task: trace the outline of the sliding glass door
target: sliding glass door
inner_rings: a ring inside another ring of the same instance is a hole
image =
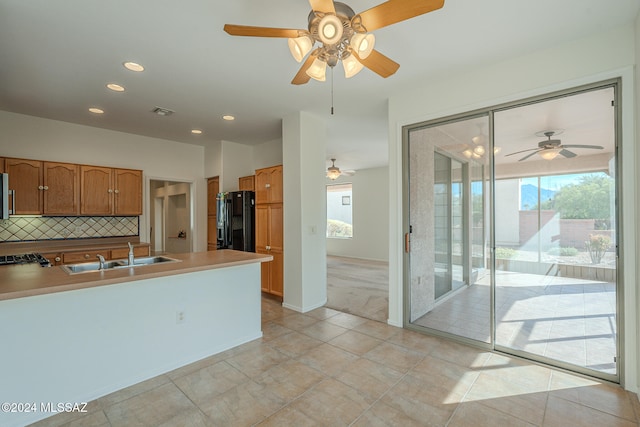
[[[619,379],[619,370],[617,238],[618,186],[616,167],[616,81],[547,97],[494,108],[484,112],[405,127],[404,139],[405,161],[405,228],[411,240],[405,255],[405,325],[411,329],[453,337],[479,345],[615,381]]]
[[[433,127],[416,128],[409,133],[409,151],[411,240],[410,299],[408,306],[411,324],[436,332],[451,334],[486,343],[490,343],[490,294],[487,253],[486,210],[488,205],[486,197],[488,162],[488,116],[484,116],[449,122]]]

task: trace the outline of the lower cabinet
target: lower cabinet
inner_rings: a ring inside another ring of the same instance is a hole
[[[275,252],[274,250],[268,251],[264,251],[256,250],[257,253],[273,256],[273,261],[261,263],[261,287],[262,291],[271,294],[282,297],[284,293],[283,284],[283,254],[280,252]]]

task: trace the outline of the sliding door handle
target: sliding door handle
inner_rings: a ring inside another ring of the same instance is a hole
[[[405,252],[408,253],[410,252],[410,233],[405,233]]]

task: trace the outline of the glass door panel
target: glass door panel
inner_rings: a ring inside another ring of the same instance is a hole
[[[495,158],[495,237],[496,241],[495,260],[495,348],[609,379],[617,379],[617,339],[616,201],[615,144],[614,87],[607,87],[499,111],[494,116],[496,145],[501,145],[503,152]],[[536,119],[556,122],[558,127],[551,128]]]
[[[491,342],[490,315],[490,276],[488,272],[488,205],[488,169],[490,148],[488,135],[489,123],[487,115],[443,124],[410,130],[407,144],[409,171],[409,221],[411,229],[411,249],[409,256],[408,322],[417,329],[432,330],[487,343]]]

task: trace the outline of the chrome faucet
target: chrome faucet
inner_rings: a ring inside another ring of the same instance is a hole
[[[105,259],[103,255],[99,254],[97,254],[97,258],[99,259],[99,270],[103,270],[104,269]]]
[[[129,241],[128,244],[129,248],[128,257],[128,264],[129,266],[133,266],[134,264],[134,257],[133,246]]]

